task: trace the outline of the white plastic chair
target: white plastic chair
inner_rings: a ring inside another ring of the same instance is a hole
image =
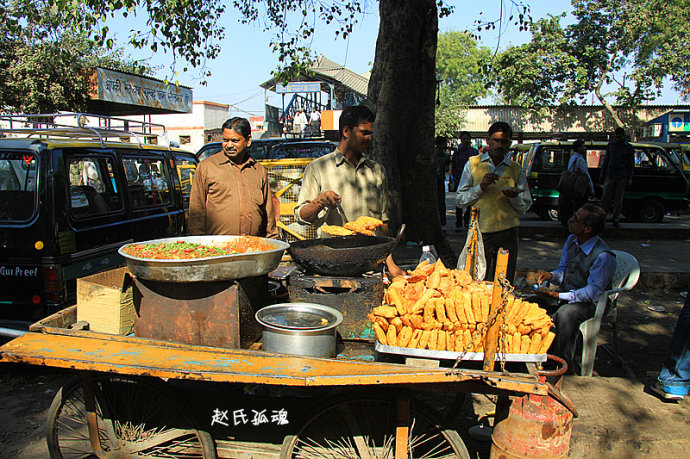
[[[599,331],[602,321],[612,324],[613,328],[614,352],[618,356],[617,343],[617,307],[616,300],[620,292],[630,290],[637,284],[640,274],[640,268],[637,259],[629,253],[622,251],[612,250],[616,257],[616,268],[612,280],[612,289],[604,291],[598,300],[594,317],[583,322],[579,328],[583,338],[581,364],[581,376],[592,376]],[[611,307],[606,311],[607,300],[610,300]]]

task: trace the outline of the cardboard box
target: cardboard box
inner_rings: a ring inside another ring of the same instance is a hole
[[[131,276],[127,268],[123,267],[77,279],[77,321],[88,321],[90,330],[105,333],[127,335],[134,332],[135,310],[133,301]]]

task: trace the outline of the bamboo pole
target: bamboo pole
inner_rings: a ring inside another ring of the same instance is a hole
[[[503,322],[503,315],[499,309],[501,306],[502,294],[503,290],[499,279],[505,279],[506,276],[509,253],[506,249],[499,248],[497,257],[496,268],[493,285],[492,299],[489,312],[489,318],[495,316],[493,323],[488,324],[490,327],[486,336],[486,342],[484,348],[485,352],[483,366],[483,371],[493,371],[495,362],[495,356],[498,345],[499,336]]]

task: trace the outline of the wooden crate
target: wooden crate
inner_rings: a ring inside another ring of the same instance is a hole
[[[112,334],[127,335],[134,332],[135,311],[132,294],[132,285],[131,276],[127,268],[123,267],[81,278],[77,280],[77,321],[88,321],[90,330]]]

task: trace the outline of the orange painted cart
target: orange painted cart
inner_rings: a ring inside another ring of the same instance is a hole
[[[173,458],[252,457],[335,457],[390,458],[416,457],[470,457],[458,433],[447,428],[413,396],[413,392],[439,391],[524,395],[554,399],[574,412],[567,398],[537,373],[533,365],[525,373],[406,366],[402,364],[359,360],[362,354],[374,354],[371,343],[349,353],[357,358],[318,359],[268,353],[257,350],[232,350],[69,329],[76,321],[76,305],[33,325],[30,332],[0,347],[0,361],[16,362],[77,370],[80,375],[61,388],[50,409],[48,424],[48,445],[52,457],[169,457]],[[240,435],[248,432],[246,441]]]

